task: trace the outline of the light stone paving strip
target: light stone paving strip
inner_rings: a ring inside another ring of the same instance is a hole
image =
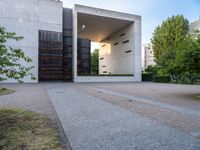
[[[98,88],[95,89],[99,92],[102,92],[113,95],[129,99],[130,100],[131,100],[144,103],[160,107],[166,109],[167,109],[178,112],[184,114],[192,116],[199,118],[200,118],[200,111],[196,111],[186,107],[178,106],[169,104],[156,101],[149,99],[143,98],[136,96],[131,95],[117,92],[112,91]]]
[[[157,122],[144,117],[135,113],[125,110],[119,107],[106,102],[92,96],[71,88],[58,88],[54,89],[49,89],[48,93],[55,108],[71,145],[73,150],[159,150],[200,150],[200,141],[195,139],[188,135],[175,129],[171,128]]]

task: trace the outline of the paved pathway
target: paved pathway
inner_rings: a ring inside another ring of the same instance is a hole
[[[115,106],[100,99],[85,93],[69,87],[64,87],[62,88],[57,88],[49,89],[48,93],[53,104],[56,110],[73,150],[141,150],[200,150],[200,141],[178,130],[164,125],[158,122],[149,119],[145,117],[129,111],[117,106]]]
[[[135,96],[127,94],[116,92],[109,90],[102,89],[98,88],[96,88],[97,91],[106,93],[121,97],[127,98],[132,101],[136,101],[152,105],[157,106],[162,108],[171,110],[181,113],[188,115],[194,116],[195,117],[200,118],[200,110],[198,111],[191,109],[187,107],[179,106],[174,105],[161,102],[156,101],[148,98],[147,100],[147,98],[143,98],[138,96]]]

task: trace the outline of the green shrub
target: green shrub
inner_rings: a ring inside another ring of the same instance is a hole
[[[160,83],[170,83],[171,81],[171,77],[167,75],[163,76],[155,75],[153,78],[153,82]]]
[[[153,81],[153,74],[151,73],[142,73],[142,81]]]
[[[177,83],[180,84],[191,84],[192,83],[191,76],[192,75],[187,74],[183,74],[179,76],[177,80]]]
[[[179,75],[177,78],[177,79],[176,83],[181,84],[200,84],[200,74],[195,74],[186,73]]]
[[[191,75],[191,83],[194,84],[200,84],[200,74],[195,74]]]
[[[144,71],[146,73],[152,74],[155,75],[157,74],[158,68],[157,66],[153,66],[151,65],[147,67]]]

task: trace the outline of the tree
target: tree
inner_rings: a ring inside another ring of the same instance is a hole
[[[182,43],[185,39],[188,34],[189,28],[189,21],[186,19],[181,15],[176,15],[178,16],[173,16],[169,18],[156,28],[153,34],[153,36],[151,40],[153,47],[154,52],[155,60],[158,66],[160,74],[177,74],[177,66],[175,62],[176,62],[176,58],[180,51],[182,51]]]
[[[8,79],[8,78],[17,80],[18,82],[22,82],[22,79],[26,76],[30,76],[33,81],[35,78],[31,72],[30,71],[35,67],[31,66],[26,67],[25,65],[22,65],[22,63],[28,63],[32,62],[31,58],[24,55],[26,54],[19,48],[13,48],[9,46],[6,45],[8,41],[12,40],[17,41],[21,40],[24,38],[21,36],[17,36],[16,33],[7,32],[5,28],[1,27],[0,28],[0,81],[3,81]]]
[[[179,73],[183,73],[196,74],[200,73],[200,36],[199,32],[196,32],[195,30],[195,32],[191,34],[191,33],[187,35],[185,39],[183,40],[181,44],[182,50],[177,53],[177,57],[176,57],[175,61],[177,65],[177,71],[178,69]]]
[[[91,55],[91,71],[92,75],[98,75],[99,73],[99,49],[95,49],[93,53]]]
[[[145,73],[149,73],[153,75],[156,75],[157,74],[157,70],[156,66],[149,65],[145,70]]]

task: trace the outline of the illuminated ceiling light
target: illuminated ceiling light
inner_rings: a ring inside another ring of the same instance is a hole
[[[79,33],[83,32],[85,30],[86,26],[87,25],[82,25],[82,28],[80,32],[77,33]]]
[[[84,25],[82,25],[82,32],[84,30],[86,26]]]

